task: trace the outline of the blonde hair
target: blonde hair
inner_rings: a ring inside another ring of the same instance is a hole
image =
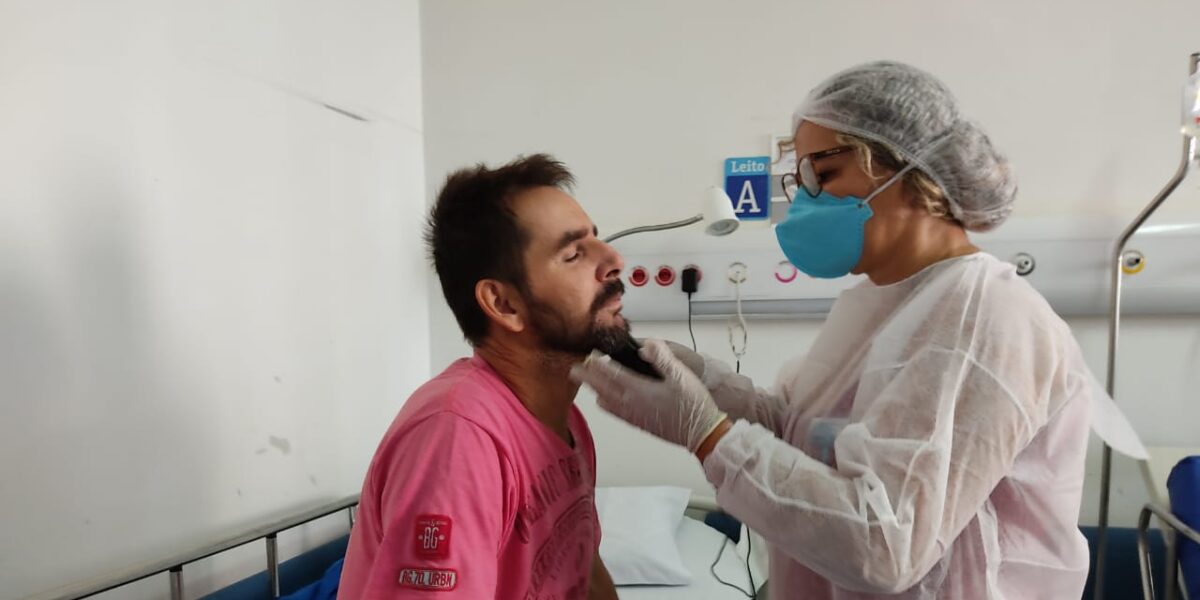
[[[884,145],[844,133],[838,133],[836,137],[838,143],[853,148],[860,166],[871,179],[878,181],[883,179],[888,175],[876,174],[876,167],[882,167],[894,173],[904,167],[907,161],[896,152]],[[949,208],[949,202],[943,190],[925,173],[919,169],[912,169],[906,173],[902,179],[906,192],[917,201],[934,217],[956,222]]]

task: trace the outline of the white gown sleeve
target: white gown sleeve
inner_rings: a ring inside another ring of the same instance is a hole
[[[773,392],[756,386],[750,378],[735,372],[724,362],[702,354],[704,361],[704,369],[701,377],[702,381],[711,394],[719,408],[735,420],[743,420],[760,425],[778,436],[782,436],[782,431],[788,400],[783,391]]]
[[[875,398],[859,421],[846,427],[834,442],[836,469],[821,463],[764,429],[745,422],[736,423],[706,459],[703,467],[720,504],[788,555],[845,589],[881,594],[901,592],[920,582],[979,510],[1020,453],[1047,420],[1045,395],[1010,390],[1000,378],[959,350],[929,346],[903,365],[885,366],[863,374],[858,391]]]

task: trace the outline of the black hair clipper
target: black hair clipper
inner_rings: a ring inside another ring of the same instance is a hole
[[[621,346],[618,350],[609,355],[611,358],[624,366],[640,374],[658,380],[663,380],[664,378],[653,365],[643,359],[639,354],[640,346],[631,336],[626,343]]]

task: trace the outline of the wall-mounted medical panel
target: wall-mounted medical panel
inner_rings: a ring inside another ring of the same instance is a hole
[[[739,297],[746,317],[793,318],[823,318],[839,292],[865,279],[857,275],[829,281],[807,277],[787,262],[768,227],[745,227],[729,237],[713,238],[694,230],[645,235],[644,239],[615,244],[625,257],[626,292],[624,314],[633,321],[674,321],[688,318],[688,297],[681,292],[678,274],[690,266],[700,269],[701,277],[697,292],[691,298],[691,312],[695,319],[724,318],[735,313]],[[1112,269],[1112,246],[1120,230],[1119,224],[1048,219],[1013,221],[996,233],[971,236],[980,248],[1012,264],[1064,316],[1108,315]],[[1150,225],[1132,239],[1124,258],[1123,315],[1200,314],[1200,224]]]

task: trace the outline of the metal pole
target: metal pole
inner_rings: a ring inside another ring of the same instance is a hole
[[[1190,136],[1184,135],[1182,161],[1173,177],[1154,199],[1122,233],[1114,248],[1111,265],[1113,270],[1110,291],[1110,314],[1107,374],[1107,393],[1115,398],[1116,359],[1119,346],[1120,304],[1123,272],[1122,267],[1123,256],[1129,240],[1178,186],[1185,177],[1196,154],[1196,140]],[[1100,600],[1104,598],[1105,563],[1107,552],[1107,532],[1110,508],[1112,449],[1105,443],[1103,447],[1100,499],[1100,505],[1094,585],[1094,599]],[[1159,498],[1146,461],[1141,461],[1140,466],[1152,501],[1158,502]],[[1193,53],[1189,60],[1189,76],[1196,73],[1200,62],[1200,53]]]
[[[171,568],[169,571],[169,578],[170,596],[171,600],[183,600],[184,596],[183,592],[182,565]]]
[[[699,214],[690,218],[665,224],[636,227],[620,231],[604,239],[604,242],[609,243],[626,236],[638,233],[667,230],[687,226],[699,222],[703,220],[703,215]]]
[[[353,529],[355,523],[356,515],[356,507],[353,506],[348,508],[348,512],[349,522],[351,529]]]
[[[1175,600],[1179,597],[1178,552],[1178,547],[1179,537],[1174,529],[1167,529],[1163,532],[1166,549],[1164,583],[1164,596],[1166,600]]]
[[[1145,506],[1139,516],[1137,534],[1138,553],[1143,594],[1143,600],[1154,600],[1154,594],[1150,550],[1148,539],[1148,531],[1151,512],[1150,507]]]
[[[280,598],[280,593],[279,565],[278,560],[277,537],[276,533],[266,536],[267,569],[269,592],[271,598]]]
[[[1093,570],[1094,574],[1093,596],[1094,600],[1103,600],[1104,594],[1107,546],[1107,535],[1110,495],[1110,484],[1112,449],[1104,442],[1102,453],[1101,490],[1097,536],[1096,564]],[[1115,334],[1110,334],[1110,349],[1114,342]],[[1149,600],[1153,600],[1153,592],[1151,588],[1150,595],[1145,597]]]

